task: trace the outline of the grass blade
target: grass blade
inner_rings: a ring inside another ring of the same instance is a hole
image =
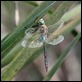
[[[5,56],[1,61],[1,68],[5,66],[11,62],[11,60],[13,60],[22,49],[21,45],[19,44],[18,44]]]
[[[73,8],[64,14],[61,19],[65,21],[65,22],[69,21],[69,20],[74,18],[79,14],[81,13],[81,5],[82,4],[78,5]]]
[[[59,6],[51,16],[50,16],[49,21],[46,22],[46,23],[50,25],[54,24],[54,23],[59,21],[62,16],[66,13],[67,10],[68,12],[69,6],[70,6],[74,3],[72,1],[68,2],[70,1],[63,1],[62,4],[59,5]],[[50,22],[51,19],[53,20],[51,21]]]
[[[35,7],[40,6],[34,1],[23,1],[26,3],[31,5]]]

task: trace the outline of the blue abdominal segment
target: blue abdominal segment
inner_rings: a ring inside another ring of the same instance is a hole
[[[41,41],[44,42],[45,42],[46,39],[44,35],[41,36]]]

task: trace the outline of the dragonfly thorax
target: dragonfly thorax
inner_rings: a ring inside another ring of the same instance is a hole
[[[48,30],[46,25],[41,25],[41,26],[40,30],[41,34],[47,35],[47,30]]]
[[[46,25],[42,25],[40,28],[41,38],[42,38],[42,42],[45,42],[47,37],[47,26]]]

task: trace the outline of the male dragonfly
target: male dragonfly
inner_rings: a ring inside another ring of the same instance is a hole
[[[48,63],[47,59],[46,46],[45,45],[46,43],[52,45],[56,45],[63,41],[64,40],[64,36],[62,35],[56,35],[56,36],[55,38],[54,31],[56,31],[60,30],[64,23],[64,21],[62,20],[59,21],[55,24],[51,25],[48,27],[46,26],[44,20],[42,19],[40,19],[38,23],[32,26],[32,28],[27,29],[25,32],[26,36],[24,37],[22,43],[20,44],[24,47],[28,46],[30,48],[34,48],[41,47],[43,44],[44,52],[44,58],[46,71],[48,71]]]

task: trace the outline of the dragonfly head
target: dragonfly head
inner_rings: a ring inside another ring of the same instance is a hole
[[[45,24],[44,20],[42,19],[39,20],[39,21],[42,25]]]
[[[35,24],[31,27],[35,28],[34,32],[33,33],[38,30],[39,27],[40,29],[40,26],[45,24],[44,20],[42,19],[40,19],[38,23]]]

